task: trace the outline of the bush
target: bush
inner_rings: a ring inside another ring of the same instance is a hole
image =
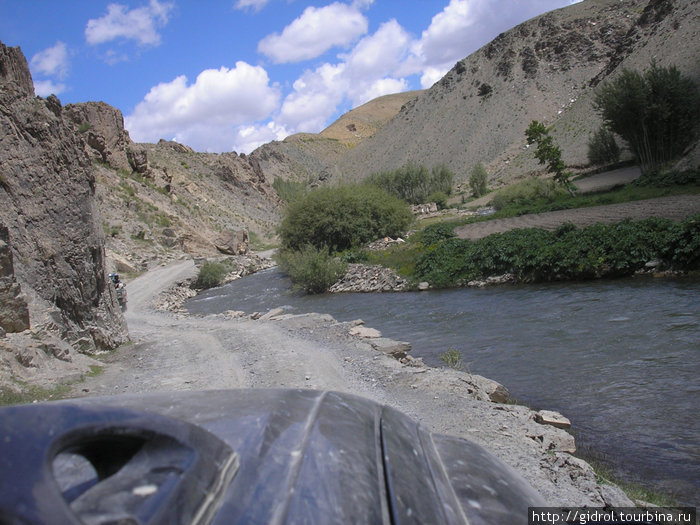
[[[643,268],[648,261],[658,258],[677,270],[698,270],[700,266],[700,214],[679,223],[664,219],[651,219],[635,222],[628,221],[611,225],[598,224],[580,229],[568,224],[553,232],[537,229],[514,230],[473,241],[462,239],[448,239],[428,250],[417,260],[415,267],[415,279],[429,282],[434,286],[443,287],[463,284],[471,280],[509,273],[524,282],[628,276]]]
[[[635,71],[625,70],[614,81],[603,85],[594,102],[606,125],[626,141],[644,172],[651,170],[682,155],[686,147],[694,141],[697,134],[697,124],[700,119],[700,97],[697,87],[691,78],[681,75],[680,71],[674,66],[666,68],[654,64],[643,74]]]
[[[307,184],[302,182],[287,180],[276,177],[274,180],[272,185],[280,198],[286,203],[290,203],[304,195],[307,190]]]
[[[700,183],[700,168],[694,168],[686,170],[664,170],[659,168],[651,170],[645,173],[632,183],[637,186],[653,186],[657,187],[680,186]]]
[[[483,165],[479,162],[471,171],[469,179],[469,185],[474,197],[478,198],[486,193],[487,189],[487,179],[488,175]]]
[[[200,269],[195,284],[196,288],[206,289],[218,286],[223,282],[228,272],[228,267],[223,263],[212,261],[206,261]]]
[[[439,222],[427,226],[422,230],[418,232],[411,237],[411,242],[419,242],[426,246],[436,245],[443,240],[456,237],[456,235],[454,231],[455,223]]]
[[[430,172],[425,166],[410,162],[395,170],[372,174],[366,181],[411,204],[419,204],[430,202],[429,198],[432,193],[439,192],[451,195],[454,178],[454,173],[443,165],[434,166]]]
[[[443,209],[447,207],[448,195],[443,192],[439,191],[431,194],[427,197],[427,202],[434,202],[438,209]]]
[[[448,367],[457,370],[462,370],[463,366],[463,361],[461,353],[458,349],[450,348],[439,356],[442,361],[446,363]]]
[[[327,249],[321,249],[308,245],[299,250],[284,250],[278,253],[277,260],[282,270],[289,276],[295,287],[312,294],[323,293],[343,276],[347,268],[347,264],[337,258],[330,255]]]
[[[497,192],[492,199],[491,203],[497,210],[501,210],[511,205],[531,205],[542,201],[551,202],[565,195],[565,190],[561,185],[557,185],[552,179],[536,178],[530,178],[502,189]]]
[[[286,211],[279,230],[282,248],[286,250],[300,250],[308,244],[318,249],[326,249],[329,253],[338,252],[364,244],[385,236],[395,237],[404,233],[414,218],[407,204],[372,185],[363,184],[335,187],[324,187],[313,190],[291,204]]]
[[[588,143],[588,160],[591,165],[601,165],[612,164],[618,162],[620,157],[620,150],[613,133],[608,130],[605,126],[601,126],[597,132],[592,136]]]

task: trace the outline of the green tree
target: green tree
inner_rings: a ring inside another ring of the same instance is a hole
[[[344,275],[348,265],[336,257],[330,255],[325,248],[321,249],[308,245],[298,250],[284,250],[278,253],[277,260],[281,268],[289,277],[295,287],[301,289],[310,294],[323,293]]]
[[[643,74],[636,71],[624,70],[620,76],[613,81],[603,85],[596,97],[595,104],[606,125],[626,141],[644,173],[681,156],[688,145],[693,142],[697,134],[697,124],[700,119],[700,98],[697,87],[691,79],[681,74],[675,66],[661,67],[652,62],[651,68]]]
[[[526,135],[528,144],[537,143],[537,148],[535,152],[535,156],[539,161],[540,164],[547,164],[547,171],[553,174],[553,179],[557,182],[561,184],[573,195],[574,185],[570,182],[571,172],[566,170],[566,166],[561,157],[561,151],[559,147],[554,144],[553,138],[549,135],[549,131],[543,124],[533,120],[526,131]]]
[[[588,158],[591,165],[601,165],[614,163],[618,161],[620,157],[620,149],[615,138],[613,133],[605,126],[601,126],[597,132],[591,137],[588,143]]]
[[[429,197],[432,193],[441,192],[450,196],[455,174],[444,165],[436,165],[430,171],[423,165],[413,162],[409,162],[397,169],[373,174],[366,181],[411,204],[419,204],[429,202]]]
[[[479,163],[473,167],[470,173],[469,182],[470,188],[475,198],[477,198],[485,194],[487,190],[487,181],[488,175],[482,163]]]
[[[317,188],[291,203],[285,213],[279,230],[282,248],[288,250],[299,250],[308,245],[331,252],[339,252],[387,236],[397,236],[404,233],[414,218],[406,203],[375,186],[364,184]]]

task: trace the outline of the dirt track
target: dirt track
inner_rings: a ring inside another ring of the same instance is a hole
[[[200,317],[179,317],[154,310],[148,305],[160,291],[196,271],[190,260],[154,270],[129,283],[130,302],[127,317],[133,344],[125,346],[104,358],[104,372],[75,386],[73,396],[108,395],[157,391],[251,388],[308,388],[339,391],[359,395],[396,408],[424,424],[432,431],[465,437],[485,447],[514,468],[553,505],[631,504],[618,489],[610,485],[598,485],[591,467],[567,453],[551,450],[572,443],[567,432],[534,422],[534,413],[526,407],[500,404],[474,398],[489,380],[454,370],[405,365],[373,349],[367,340],[349,335],[350,323],[339,323],[328,316],[317,314],[287,316],[274,320],[230,319],[223,315]],[[420,357],[420,348],[414,348],[412,354]]]
[[[550,230],[554,230],[563,223],[570,222],[580,227],[600,223],[615,223],[626,219],[639,220],[651,217],[659,217],[677,220],[681,220],[689,216],[700,213],[700,195],[680,195],[618,204],[549,212],[502,219],[497,219],[461,226],[454,230],[458,237],[475,240],[496,233],[500,233],[519,228],[532,228],[536,227]]]

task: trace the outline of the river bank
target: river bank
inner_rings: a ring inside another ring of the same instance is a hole
[[[310,388],[353,393],[396,408],[424,424],[432,431],[465,437],[483,446],[517,470],[551,505],[631,505],[625,495],[616,486],[599,484],[591,467],[565,450],[572,450],[573,438],[564,430],[535,421],[537,412],[523,406],[494,402],[489,399],[500,390],[495,382],[465,372],[427,367],[417,360],[403,362],[375,348],[392,348],[392,341],[367,336],[360,321],[340,322],[328,315],[318,314],[291,315],[277,312],[248,315],[232,312],[202,317],[154,310],[153,301],[172,285],[195,276],[194,263],[186,261],[151,271],[130,283],[130,305],[127,318],[133,343],[103,358],[104,372],[75,386],[72,396],[85,396],[165,390],[191,390],[233,388]]]

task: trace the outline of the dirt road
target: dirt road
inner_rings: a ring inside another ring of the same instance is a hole
[[[195,272],[193,262],[185,261],[151,271],[128,284],[130,302],[127,317],[133,342],[104,357],[104,372],[75,386],[74,397],[155,391],[255,388],[309,388],[353,393],[392,406],[420,421],[433,431],[464,437],[484,446],[514,468],[553,505],[621,505],[630,503],[617,487],[597,484],[593,470],[584,462],[561,450],[570,447],[573,440],[567,432],[534,422],[534,412],[524,406],[492,403],[485,393],[494,386],[489,380],[454,370],[405,365],[373,348],[366,339],[348,334],[353,323],[339,323],[327,315],[311,314],[256,320],[215,315],[203,317],[177,316],[153,310],[148,304],[160,291]],[[420,357],[420,348],[414,348],[412,354]]]
[[[700,195],[680,195],[618,204],[563,210],[537,214],[524,215],[519,217],[497,219],[456,227],[455,232],[458,237],[475,240],[496,233],[500,233],[519,228],[540,228],[552,230],[565,223],[570,222],[580,227],[588,226],[597,223],[615,223],[627,219],[640,220],[652,217],[659,217],[678,220],[700,213]]]

